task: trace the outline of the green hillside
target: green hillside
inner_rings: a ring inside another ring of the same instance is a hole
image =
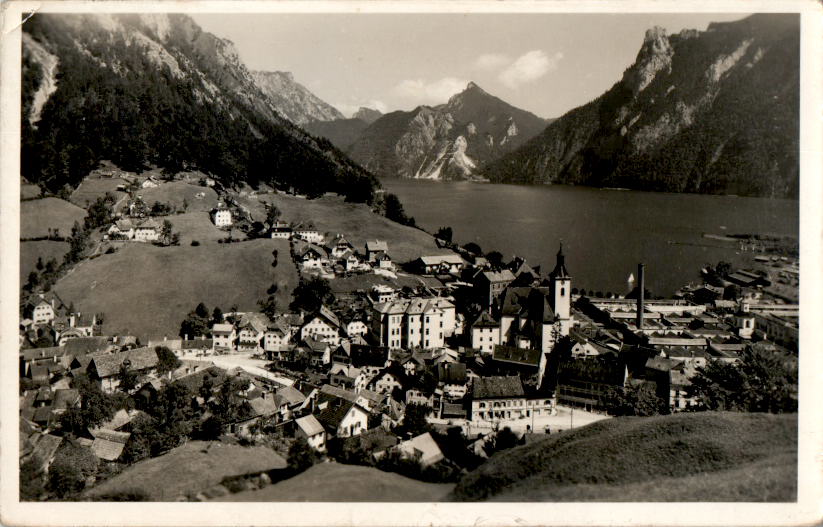
[[[728,413],[700,413],[642,418],[619,418],[607,420],[497,454],[458,483],[452,497],[459,501],[493,500],[508,501],[791,501],[796,499],[797,455],[797,416],[793,414],[780,415]]]
[[[73,301],[79,310],[91,313],[104,312],[103,334],[131,334],[142,338],[177,334],[182,320],[199,302],[204,302],[210,309],[217,306],[226,311],[234,304],[242,311],[258,310],[257,301],[266,297],[266,290],[274,283],[278,284],[277,300],[283,307],[288,305],[297,277],[295,268],[286,257],[289,253],[289,242],[282,240],[260,239],[232,244],[209,243],[199,246],[159,247],[134,242],[125,244],[114,254],[105,254],[84,262],[58,282],[55,289],[65,302]],[[271,266],[274,249],[280,253],[280,264],[275,268]]]
[[[46,237],[51,229],[58,229],[60,235],[65,237],[70,235],[72,226],[76,222],[82,223],[86,215],[86,211],[64,200],[52,197],[26,201],[21,203],[20,231],[20,238]]]
[[[394,473],[383,472],[375,468],[334,463],[324,463],[315,466],[296,476],[260,490],[247,491],[221,497],[217,501],[247,502],[308,501],[331,502],[359,501],[400,502],[421,502],[442,501],[452,488],[452,484],[435,484],[416,481]]]

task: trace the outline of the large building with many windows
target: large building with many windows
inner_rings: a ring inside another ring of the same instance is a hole
[[[393,349],[410,349],[414,348],[431,349],[444,346],[445,338],[454,333],[455,325],[455,307],[451,302],[443,298],[433,297],[417,297],[373,304],[372,331],[381,345]]]

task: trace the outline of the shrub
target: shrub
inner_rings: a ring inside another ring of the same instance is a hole
[[[199,246],[200,244],[201,243],[197,240],[192,240],[191,242],[191,246]]]

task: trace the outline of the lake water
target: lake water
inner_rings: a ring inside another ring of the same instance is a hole
[[[702,234],[768,233],[798,236],[798,202],[790,200],[612,190],[565,186],[527,186],[387,179],[382,181],[384,188],[400,197],[407,214],[415,217],[417,224],[433,233],[441,226],[452,226],[455,241],[462,244],[474,241],[485,251],[499,250],[508,261],[515,253],[531,264],[552,268],[559,243],[563,242],[567,265],[575,288],[626,293],[629,273],[636,273],[637,262],[646,263],[646,287],[655,295],[670,295],[685,284],[699,280],[699,270],[703,265],[724,260],[740,266],[753,256],[732,243],[703,238]]]

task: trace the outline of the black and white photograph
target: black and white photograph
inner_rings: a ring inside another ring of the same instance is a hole
[[[726,11],[689,9],[689,5],[614,3],[581,11],[572,3],[491,3],[449,8],[446,3],[237,3],[238,9],[195,3],[11,3],[3,16],[3,253],[3,497],[5,525],[314,524],[547,524],[561,510],[574,511],[574,524],[611,502],[621,523],[643,521],[619,507],[634,504],[689,504],[703,513],[656,516],[654,522],[716,524],[753,503],[785,512],[738,520],[798,524],[820,519],[820,394],[808,391],[819,377],[820,159],[819,58],[805,66],[820,40],[820,5],[786,2],[784,10],[735,3]]]

